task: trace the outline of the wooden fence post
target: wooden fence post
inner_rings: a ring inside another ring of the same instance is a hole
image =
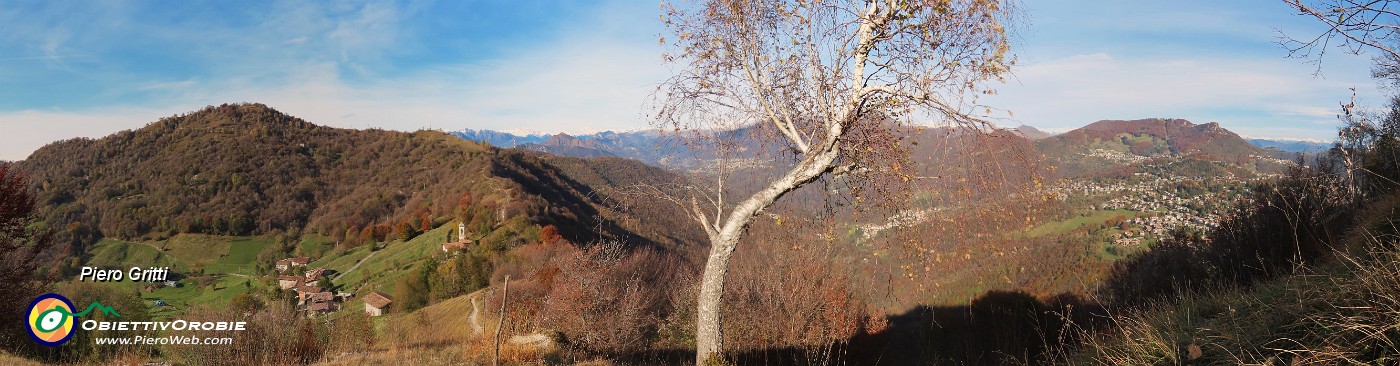
[[[508,295],[508,291],[510,276],[506,274],[502,292],[502,299],[500,311],[498,318],[498,324],[495,336],[495,347],[493,361],[493,366],[499,366],[500,340],[507,303]]]

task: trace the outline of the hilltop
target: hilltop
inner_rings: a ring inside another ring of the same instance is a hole
[[[36,185],[42,223],[56,229],[71,253],[103,237],[130,240],[159,240],[181,233],[241,236],[319,234],[338,242],[355,241],[364,231],[379,239],[389,236],[409,237],[452,220],[502,222],[518,218],[538,225],[555,224],[566,238],[583,243],[603,239],[676,248],[689,245],[699,236],[682,230],[647,228],[650,222],[621,223],[611,209],[616,199],[564,171],[588,172],[595,183],[623,181],[667,182],[677,178],[669,172],[631,161],[611,160],[602,163],[487,146],[435,131],[404,132],[342,129],[315,125],[260,104],[227,104],[162,119],[137,130],[124,131],[98,139],[73,139],[49,144],[17,164]],[[664,210],[665,205],[643,205]]]
[[[1066,176],[1095,174],[1109,167],[1153,159],[1176,158],[1245,168],[1254,172],[1278,172],[1285,162],[1278,158],[1277,154],[1254,145],[1215,122],[1196,124],[1183,119],[1170,119],[1152,118],[1135,120],[1102,120],[1077,129],[1037,141],[1037,147],[1061,168],[1061,173]]]
[[[1024,125],[1011,129],[1019,133],[1026,138],[1033,141],[1048,138],[1054,136],[1054,133],[1047,132],[1028,125]]]
[[[1047,151],[1056,151],[1071,147],[1082,147],[1097,148],[1125,152],[1137,156],[1206,154],[1210,158],[1236,162],[1246,161],[1253,155],[1264,154],[1262,150],[1250,144],[1238,135],[1223,128],[1216,121],[1198,125],[1184,119],[1165,119],[1153,118],[1136,120],[1103,120],[1047,139],[1039,144]]]

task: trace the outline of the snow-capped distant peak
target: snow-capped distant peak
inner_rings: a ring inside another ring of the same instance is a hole
[[[537,136],[548,137],[554,135],[558,133],[549,133],[533,129],[523,128],[515,128],[513,129],[500,130],[496,132],[498,132],[510,134],[518,136],[529,136],[533,137]]]
[[[1330,144],[1332,141],[1320,139],[1308,138],[1273,137],[1244,136],[1241,137],[1248,140],[1268,140],[1286,142],[1304,142],[1311,143]]]

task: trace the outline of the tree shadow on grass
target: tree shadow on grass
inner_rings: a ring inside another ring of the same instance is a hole
[[[861,334],[842,342],[823,346],[793,347],[733,351],[725,354],[729,364],[738,366],[761,365],[805,366],[810,365],[1019,365],[1052,363],[1068,347],[1075,345],[1085,329],[1092,329],[1106,318],[1106,309],[1074,295],[1062,294],[1043,300],[1022,292],[1010,291],[994,291],[982,295],[965,306],[950,306],[938,307],[921,305],[902,313],[888,316],[889,326],[878,332]],[[693,362],[694,350],[655,350],[626,356],[616,360],[622,365],[687,365]]]

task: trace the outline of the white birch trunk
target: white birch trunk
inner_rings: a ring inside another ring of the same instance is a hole
[[[754,195],[737,205],[720,227],[710,238],[711,248],[702,276],[701,287],[698,300],[696,338],[697,345],[696,364],[702,366],[709,357],[722,357],[723,341],[721,306],[729,261],[742,235],[757,214],[770,206],[783,195],[816,179],[833,168],[839,150],[835,138],[831,137],[820,146],[821,150],[813,152],[785,175]],[[839,127],[832,131],[837,135],[841,132]]]

